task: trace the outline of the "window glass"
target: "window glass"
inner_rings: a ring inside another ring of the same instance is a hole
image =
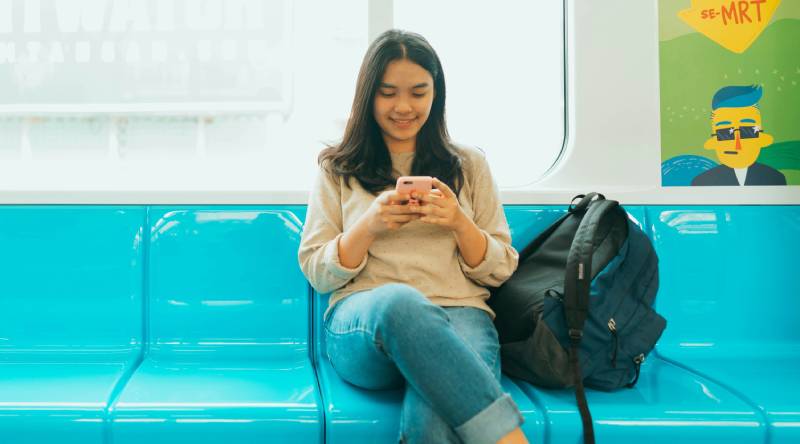
[[[560,150],[564,132],[562,7],[556,2],[490,2],[424,1],[311,0],[0,0],[0,161],[0,171],[9,182],[20,176],[31,182],[49,164],[47,184],[57,184],[79,178],[84,189],[153,189],[153,184],[138,186],[137,181],[156,180],[146,174],[114,174],[115,168],[133,165],[172,168],[171,180],[182,183],[182,190],[203,179],[189,180],[198,170],[181,165],[204,166],[203,175],[212,170],[218,183],[250,177],[247,187],[260,190],[309,188],[316,173],[316,157],[325,144],[340,140],[350,110],[357,73],[371,35],[387,24],[421,33],[429,39],[442,59],[448,84],[448,121],[454,140],[484,148],[501,185],[509,187],[532,182],[552,164]],[[457,13],[458,20],[443,27],[442,21]],[[107,183],[125,178],[131,183]]]
[[[417,32],[425,36],[436,50],[442,62],[447,84],[447,119],[451,136],[458,142],[477,146],[485,151],[493,172],[501,187],[513,187],[530,183],[541,177],[553,164],[561,150],[564,138],[563,33],[563,3],[556,1],[503,0],[498,2],[401,0],[394,2],[394,22],[396,27]]]
[[[84,185],[96,173],[95,189],[137,188],[138,183],[110,184],[103,181],[128,177],[134,180],[154,180],[146,175],[114,175],[109,172],[130,165],[172,168],[174,182],[201,183],[201,177],[189,180],[203,166],[203,175],[212,170],[218,183],[246,176],[258,177],[247,184],[258,189],[306,189],[313,179],[316,155],[326,142],[334,142],[341,134],[348,114],[360,61],[367,46],[367,1],[215,0],[0,0],[0,164],[8,177],[31,177],[23,173],[39,174],[43,165],[56,165],[65,185],[78,176]],[[48,176],[47,183],[58,184],[60,178]]]

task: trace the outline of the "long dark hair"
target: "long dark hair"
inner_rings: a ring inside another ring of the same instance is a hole
[[[395,184],[396,178],[392,176],[392,164],[389,152],[373,114],[374,98],[387,65],[394,60],[407,59],[428,71],[434,82],[434,97],[429,116],[417,135],[416,150],[411,170],[411,175],[427,175],[437,177],[458,194],[463,183],[462,161],[448,134],[445,118],[445,101],[446,93],[444,76],[440,60],[431,45],[419,34],[398,30],[389,30],[380,35],[369,47],[361,65],[350,116],[341,142],[337,145],[328,146],[319,155],[318,162],[327,173],[336,176],[343,176],[346,184],[350,187],[350,177],[355,177],[364,188],[374,195]]]

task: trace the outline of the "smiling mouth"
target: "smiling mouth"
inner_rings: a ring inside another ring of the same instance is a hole
[[[396,129],[405,131],[414,128],[414,122],[416,121],[416,117],[415,119],[403,120],[390,119],[393,125]]]
[[[733,151],[724,151],[725,154],[737,155],[738,153],[739,152]]]

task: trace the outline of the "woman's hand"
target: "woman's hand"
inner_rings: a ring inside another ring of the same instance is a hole
[[[457,232],[464,230],[467,226],[468,219],[461,208],[456,195],[447,185],[436,178],[433,178],[433,184],[436,189],[429,194],[413,192],[412,197],[417,199],[424,204],[417,206],[413,205],[409,206],[411,211],[422,216],[419,220],[423,222],[438,225]]]
[[[408,204],[403,205],[402,202],[407,202],[410,197],[408,193],[399,193],[395,190],[386,190],[377,197],[363,217],[366,218],[368,232],[373,236],[376,236],[387,231],[397,229],[414,220],[420,219],[421,215],[411,211]]]
[[[459,251],[467,265],[474,268],[483,262],[488,248],[488,241],[481,230],[463,211],[454,192],[444,183],[434,177],[433,184],[437,188],[428,195],[420,194],[415,198],[427,204],[420,206],[411,206],[411,210],[424,215],[419,219],[423,222],[435,224],[446,228],[454,232]]]

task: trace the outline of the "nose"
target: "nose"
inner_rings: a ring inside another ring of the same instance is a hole
[[[741,146],[741,141],[740,137],[739,132],[736,132],[735,135],[735,148],[738,152],[739,151],[742,149]]]
[[[395,113],[399,114],[403,114],[408,113],[412,111],[411,107],[406,100],[405,100],[400,99],[396,104],[394,109]]]

